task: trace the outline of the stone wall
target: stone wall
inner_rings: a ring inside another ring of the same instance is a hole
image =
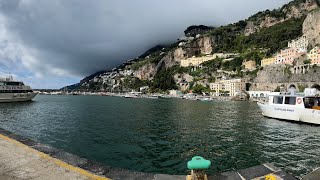
[[[286,89],[293,85],[297,88],[300,87],[310,87],[316,84],[320,84],[320,67],[307,65],[301,66],[294,66],[296,67],[285,65],[272,65],[266,66],[263,70],[259,71],[256,77],[251,84],[250,89],[252,91],[274,91],[278,87],[282,87]]]

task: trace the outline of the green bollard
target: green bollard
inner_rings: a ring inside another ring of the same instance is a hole
[[[188,161],[187,166],[190,171],[191,169],[191,177],[190,177],[187,179],[194,180],[207,180],[207,176],[204,171],[207,169],[209,169],[211,165],[211,161],[207,160],[200,156],[194,156],[191,161]]]

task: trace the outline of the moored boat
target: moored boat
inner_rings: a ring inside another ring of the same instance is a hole
[[[131,92],[129,93],[128,93],[123,97],[128,98],[141,98],[142,97],[141,93],[142,94],[141,92]]]
[[[320,100],[319,91],[313,89],[312,91],[308,91],[313,93],[298,94],[294,91],[286,93],[272,93],[268,95],[265,102],[258,102],[258,105],[261,110],[263,115],[267,117],[285,120],[291,121],[308,123],[315,124],[320,124]]]
[[[7,78],[4,78],[0,79],[0,103],[3,102],[18,102],[29,101],[33,99],[38,93],[34,92],[33,91],[30,86],[28,86],[24,85],[24,83],[20,81],[16,81],[11,77]]]

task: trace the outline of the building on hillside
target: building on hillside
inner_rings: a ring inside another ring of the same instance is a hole
[[[295,59],[302,57],[300,56],[305,56],[306,52],[305,51],[301,51],[301,49],[297,48],[286,48],[288,49],[281,50],[280,53],[277,54],[276,59],[276,64],[288,64],[292,65]]]
[[[171,96],[178,97],[182,97],[183,95],[184,94],[180,91],[176,90],[169,90],[169,95]]]
[[[288,43],[288,47],[291,48],[296,48],[306,52],[308,47],[308,43],[309,44],[307,39],[306,36],[302,36],[302,37],[296,39],[289,42]]]
[[[256,61],[252,60],[247,60],[249,61],[244,61],[242,64],[246,70],[251,70],[249,71],[256,69]]]
[[[311,50],[310,51],[307,56],[310,61],[311,59],[311,64],[315,64],[320,65],[320,48],[317,46],[315,47]]]
[[[179,84],[178,82],[179,89],[184,92],[190,89],[191,85],[189,82],[180,82]]]
[[[246,83],[241,79],[233,79],[229,80],[222,80],[218,82],[214,83],[210,83],[210,89],[215,92],[211,93],[215,96],[220,96],[224,94],[224,95],[235,96],[245,90],[246,90]]]
[[[232,53],[214,53],[216,54],[209,55],[198,57],[193,56],[193,57],[181,60],[180,65],[180,66],[185,67],[198,67],[203,63],[207,61],[213,60],[217,58],[228,58],[237,56],[240,54]]]
[[[266,58],[262,60],[261,61],[261,66],[263,67],[268,65],[275,64],[276,60],[276,58],[274,57],[270,57],[272,58]]]

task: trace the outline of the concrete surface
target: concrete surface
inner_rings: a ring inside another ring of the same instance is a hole
[[[78,180],[99,179],[99,177],[80,169],[75,170],[76,167],[69,166],[66,164],[45,154],[38,151],[32,149],[27,146],[16,141],[8,138],[0,134],[0,180],[10,180],[15,179],[19,180],[25,179],[44,180],[42,179],[55,180],[69,180],[73,179]]]
[[[319,180],[320,178],[320,168],[317,169],[303,177],[302,180]]]

